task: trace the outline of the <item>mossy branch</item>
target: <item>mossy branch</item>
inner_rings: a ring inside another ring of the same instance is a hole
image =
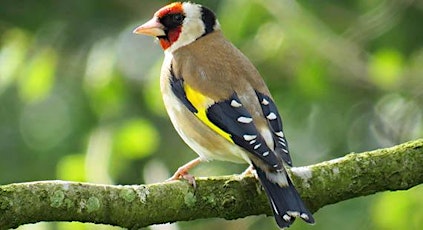
[[[135,229],[154,224],[214,217],[232,219],[261,214],[272,215],[264,192],[253,177],[226,176],[222,177],[197,178],[197,189],[183,181],[170,182],[147,185],[136,185],[118,186],[59,181],[42,181],[27,183],[19,183],[0,186],[0,229],[15,228],[24,224],[45,221],[74,221],[106,224]],[[393,147],[357,154],[352,153],[341,158],[309,166],[292,168],[291,172],[293,180],[309,208],[314,212],[326,205],[336,203],[351,198],[373,194],[377,192],[391,190],[404,190],[423,183],[423,138]]]

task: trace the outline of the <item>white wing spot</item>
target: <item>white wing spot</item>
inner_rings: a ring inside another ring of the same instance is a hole
[[[285,147],[286,147],[286,146],[285,142],[279,141],[279,143]]]
[[[261,103],[264,105],[269,105],[269,101],[264,98],[263,99]]]
[[[267,115],[267,119],[272,120],[278,119],[277,118],[277,117],[275,113],[272,112]]]
[[[273,165],[274,168],[277,168],[278,166],[278,164]]]
[[[265,157],[269,155],[269,151],[267,151],[263,153],[263,154],[261,155]]]
[[[259,148],[261,145],[260,143],[254,146],[254,148],[255,150]]]
[[[301,218],[305,220],[309,220],[309,216],[305,213],[302,213],[300,216]]]
[[[251,145],[255,143],[257,141],[255,139],[249,142],[250,145],[251,143]]]
[[[284,135],[282,131],[278,131],[280,132],[275,132],[276,135],[280,137],[284,137]]]
[[[257,138],[257,135],[243,135],[244,140],[249,141],[251,141]]]
[[[242,105],[242,104],[235,100],[232,100],[230,105],[235,108],[243,106]]]
[[[292,219],[291,218],[289,215],[285,214],[281,217],[287,222],[288,222]]]
[[[238,117],[237,121],[243,123],[250,123],[254,120],[252,118],[248,117]]]
[[[284,149],[282,149],[285,153],[289,153],[288,150]]]
[[[293,217],[297,217],[301,215],[300,214],[298,211],[287,211],[287,214]]]

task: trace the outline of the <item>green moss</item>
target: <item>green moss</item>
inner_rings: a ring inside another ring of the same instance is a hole
[[[226,209],[228,209],[232,207],[234,207],[234,206],[236,203],[236,198],[233,196],[227,196],[229,197],[225,197],[225,198],[222,202],[222,207]]]
[[[52,195],[50,198],[50,206],[56,208],[62,206],[65,196],[64,192],[60,190],[56,190]]]
[[[208,204],[214,205],[216,201],[215,200],[216,198],[214,194],[212,192],[210,195],[203,197],[203,200]]]
[[[128,202],[132,202],[136,197],[136,194],[134,190],[130,188],[126,188],[128,189],[122,189],[119,194],[119,197],[123,198],[124,200]]]
[[[93,197],[93,196],[89,198],[87,202],[87,210],[89,213],[99,210],[101,206],[101,204],[100,200],[96,197]]]
[[[197,201],[195,196],[194,193],[190,192],[187,192],[185,195],[184,200],[185,205],[189,207],[194,207],[196,203],[196,201]]]
[[[70,209],[74,207],[74,204],[72,200],[67,198],[64,200],[64,203],[67,209]]]
[[[5,200],[0,200],[0,209],[5,210],[9,207],[9,202],[8,202]]]

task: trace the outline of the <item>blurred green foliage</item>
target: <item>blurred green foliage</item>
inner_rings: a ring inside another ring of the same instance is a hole
[[[119,184],[151,183],[164,180],[179,166],[195,157],[174,131],[164,111],[158,85],[159,71],[163,56],[160,47],[150,38],[133,35],[131,30],[151,17],[154,12],[169,1],[116,0],[66,1],[41,0],[37,1],[23,1],[2,0],[0,11],[0,184],[27,181],[57,179]],[[357,152],[388,146],[423,136],[423,3],[411,0],[307,1],[253,0],[211,1],[197,1],[217,11],[225,35],[252,60],[266,80],[283,116],[295,165],[306,165],[338,157],[352,151]],[[419,186],[405,192],[388,192],[368,197],[354,199],[324,208],[316,213],[317,224],[312,227],[298,221],[291,229],[386,229],[420,229],[423,225],[423,187]],[[203,220],[151,227],[157,229],[277,229],[271,218],[250,217],[237,221]],[[221,162],[205,163],[193,171],[195,175],[217,175],[241,172],[245,166]],[[21,227],[21,229],[118,229],[100,225],[59,223],[42,223]]]

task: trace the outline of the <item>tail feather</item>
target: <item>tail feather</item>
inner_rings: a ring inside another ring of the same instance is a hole
[[[285,228],[290,226],[294,221],[296,217],[300,217],[302,219],[306,222],[311,224],[314,223],[314,219],[310,211],[306,207],[301,199],[299,194],[292,183],[288,176],[287,177],[288,186],[284,187],[280,185],[269,180],[265,172],[258,167],[254,166],[257,172],[258,177],[268,196],[274,215],[275,219],[277,223],[280,228]],[[277,173],[285,173],[283,172],[274,172]]]

